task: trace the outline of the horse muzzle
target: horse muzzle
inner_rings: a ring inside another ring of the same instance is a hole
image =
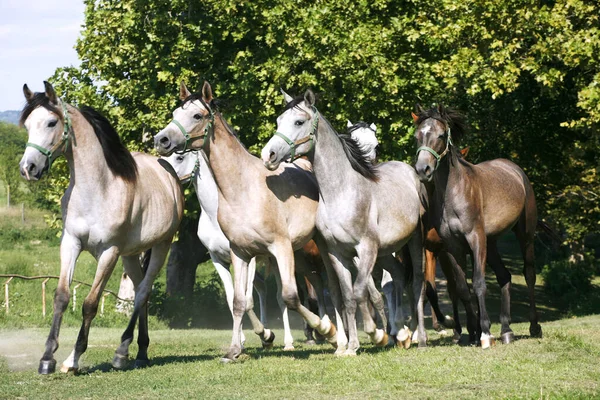
[[[175,148],[173,145],[171,140],[167,134],[163,132],[159,132],[154,138],[154,146],[158,153],[162,156],[168,156],[174,152]]]
[[[20,175],[28,181],[36,181],[40,179],[44,172],[48,169],[46,165],[40,167],[34,163],[29,163],[22,160],[19,165]]]

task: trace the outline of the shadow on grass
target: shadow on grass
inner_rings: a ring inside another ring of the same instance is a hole
[[[218,357],[210,355],[177,355],[173,356],[161,356],[153,357],[146,368],[150,368],[159,366],[176,364],[181,363],[189,363],[218,360]],[[84,375],[99,372],[107,373],[112,372],[124,372],[133,370],[137,370],[134,359],[130,359],[126,368],[122,370],[115,370],[110,362],[101,363],[89,368],[82,368],[78,374],[79,375]]]

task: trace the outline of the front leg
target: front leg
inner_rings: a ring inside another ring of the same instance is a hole
[[[74,237],[64,230],[60,248],[61,267],[59,280],[54,299],[54,307],[53,320],[49,335],[45,347],[45,351],[40,361],[38,373],[43,374],[49,374],[55,372],[56,362],[53,356],[59,345],[58,340],[63,314],[67,307],[70,299],[70,287],[76,262],[81,251],[81,244],[78,238]]]
[[[235,361],[242,352],[241,337],[241,332],[242,318],[246,308],[246,293],[248,278],[248,265],[250,260],[242,257],[240,253],[232,248],[231,253],[234,276],[233,311],[233,326],[232,339],[229,351],[222,359],[223,362],[228,362]]]

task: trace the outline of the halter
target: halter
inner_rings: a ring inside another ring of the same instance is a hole
[[[50,169],[53,161],[65,151],[68,146],[72,124],[71,119],[68,113],[65,102],[61,100],[62,109],[63,111],[64,127],[61,140],[54,145],[49,149],[43,147],[31,142],[26,142],[26,147],[30,147],[34,148],[43,154],[48,160],[48,169]],[[64,146],[61,152],[58,156],[54,156],[55,151],[64,145]]]
[[[307,154],[314,149],[314,137],[318,126],[319,118],[319,112],[314,106],[310,108],[312,108],[315,114],[312,125],[311,131],[308,136],[305,137],[296,141],[293,141],[286,136],[280,132],[275,132],[275,136],[278,136],[284,140],[290,147],[290,162],[291,162],[302,156]],[[311,142],[310,148],[306,152],[300,153],[296,153],[296,148],[300,145],[305,143],[309,141]]]
[[[179,128],[185,138],[185,142],[184,149],[177,153],[185,153],[193,150],[192,148],[188,149],[188,145],[191,145],[192,142],[199,139],[203,139],[209,134],[209,130],[214,124],[214,119],[215,115],[211,108],[207,107],[210,115],[203,117],[209,120],[201,134],[195,133],[188,133],[181,123],[174,118],[171,122],[173,123]],[[203,144],[202,148],[204,148],[206,141]]]
[[[451,130],[449,126],[446,133],[447,135],[446,147],[444,151],[440,154],[439,154],[434,150],[430,147],[426,146],[422,146],[417,149],[416,156],[422,151],[426,151],[430,153],[435,157],[436,161],[436,165],[434,171],[438,169],[441,159],[448,153],[450,146],[453,146],[451,135]]]
[[[189,180],[191,181],[196,175],[199,171],[200,164],[197,152],[196,155],[195,153],[196,159],[193,170],[188,174],[184,175],[179,178],[181,183],[185,183]],[[187,151],[192,151],[191,149]]]

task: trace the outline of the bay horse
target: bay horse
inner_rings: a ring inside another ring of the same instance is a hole
[[[345,310],[348,318],[349,340],[345,349],[339,348],[346,343],[338,343],[338,350],[347,355],[355,355],[359,345],[355,315],[358,302],[363,319],[364,330],[375,345],[387,345],[387,335],[386,330],[378,329],[369,312],[368,297],[368,283],[377,257],[389,255],[408,244],[413,262],[413,293],[417,302],[417,312],[414,318],[418,322],[419,346],[426,346],[423,318],[423,299],[424,295],[423,272],[424,265],[422,224],[421,183],[413,168],[406,164],[394,161],[374,165],[366,159],[359,146],[351,137],[338,135],[325,118],[315,109],[315,95],[310,89],[303,96],[288,102],[284,112],[277,119],[277,132],[262,150],[261,157],[267,170],[276,170],[285,161],[305,154],[311,162],[319,189],[319,198],[316,225],[327,243],[328,256],[341,286]],[[353,285],[351,271],[355,265],[358,273]]]
[[[121,142],[116,132],[106,118],[92,108],[83,106],[78,109],[61,100],[50,83],[44,81],[45,93],[34,93],[24,84],[23,91],[27,102],[21,114],[20,123],[26,127],[29,136],[27,146],[19,165],[22,176],[29,180],[39,180],[58,156],[65,155],[70,173],[69,185],[62,198],[63,229],[60,248],[61,270],[54,300],[53,321],[38,371],[42,374],[54,373],[56,364],[53,355],[58,347],[58,337],[63,315],[70,298],[70,286],[78,257],[83,250],[92,254],[98,262],[96,273],[91,289],[82,306],[83,321],[74,350],[60,368],[62,372],[77,370],[80,357],[87,348],[90,325],[97,312],[98,302],[120,255],[126,272],[134,283],[136,294],[132,316],[113,360],[114,368],[123,368],[127,359],[129,345],[133,339],[134,329],[139,316],[138,352],[135,366],[144,366],[148,364],[147,350],[149,342],[148,333],[147,301],[155,278],[163,264],[173,237],[177,230],[183,213],[183,196],[178,179],[160,166],[156,157],[139,153],[131,154]],[[149,248],[151,252],[143,273],[139,259],[140,254]]]
[[[241,319],[248,306],[251,293],[251,282],[254,272],[248,268],[251,258],[260,255],[267,255],[275,258],[280,273],[283,300],[289,309],[298,311],[309,325],[323,335],[332,343],[336,343],[336,329],[326,314],[322,319],[302,305],[299,298],[295,276],[294,251],[302,248],[316,234],[315,221],[318,198],[318,186],[308,164],[299,160],[294,164],[287,164],[273,171],[266,171],[260,159],[250,154],[241,143],[215,106],[211,86],[205,81],[201,93],[191,94],[182,82],[180,92],[186,99],[181,106],[174,111],[174,120],[155,136],[155,146],[160,155],[165,155],[188,148],[202,150],[206,157],[218,188],[218,223],[230,243],[234,277],[234,320],[231,346],[222,361],[227,362],[237,359],[242,350],[240,340]],[[333,278],[329,278],[334,305],[339,302],[339,285]],[[256,321],[255,331],[264,339],[264,326]],[[315,236],[316,243],[322,248],[323,240]],[[338,303],[336,312],[342,308]]]
[[[497,159],[474,165],[460,157],[457,148],[466,131],[466,125],[462,116],[457,112],[439,105],[428,110],[417,107],[417,114],[412,114],[417,128],[415,134],[418,146],[416,170],[422,182],[433,182],[433,190],[429,197],[430,203],[431,222],[446,246],[449,258],[456,276],[457,290],[466,306],[469,296],[463,271],[466,266],[466,253],[471,252],[473,261],[473,286],[478,305],[479,317],[477,332],[483,349],[489,348],[495,340],[490,331],[490,322],[485,303],[486,288],[485,277],[485,266],[487,261],[494,271],[501,288],[501,304],[500,317],[502,342],[509,343],[515,339],[510,326],[510,299],[511,275],[504,265],[497,247],[497,240],[506,231],[513,229],[519,242],[524,261],[523,272],[528,286],[530,307],[529,316],[531,337],[542,336],[542,330],[539,324],[534,292],[536,279],[534,263],[534,239],[537,222],[536,204],[532,187],[523,170],[507,159]],[[467,311],[468,322],[473,313]]]

